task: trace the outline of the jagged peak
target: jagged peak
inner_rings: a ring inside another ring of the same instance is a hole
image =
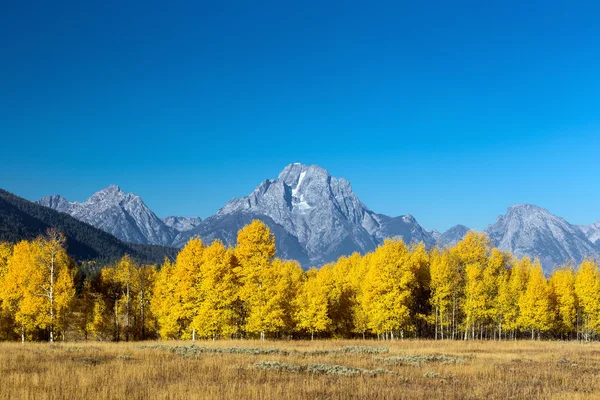
[[[107,187],[101,190],[100,192],[109,193],[115,193],[122,192],[121,187],[115,184],[112,184]]]
[[[416,221],[415,217],[411,214],[406,214],[401,217],[404,222],[407,222],[412,223],[416,222]]]
[[[466,226],[461,224],[457,224],[457,225],[451,227],[444,232],[455,232],[453,231],[462,232],[467,232],[471,229],[470,228]]]
[[[325,169],[317,165],[309,165],[298,163],[293,163],[288,165],[282,170],[278,176],[278,180],[283,182],[291,186],[296,184],[303,173],[308,174],[312,176],[321,176],[325,178],[330,177],[329,172]]]
[[[523,203],[521,204],[516,204],[507,208],[507,213],[518,211],[531,211],[548,213],[550,212],[546,209],[536,205]]]

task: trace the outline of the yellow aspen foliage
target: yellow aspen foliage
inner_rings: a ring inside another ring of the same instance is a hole
[[[7,303],[4,302],[2,296],[3,288],[5,283],[4,279],[8,271],[8,262],[12,254],[13,247],[10,243],[0,242],[0,340],[5,339],[9,339],[13,336],[14,324],[14,319],[8,307]]]
[[[93,311],[92,318],[89,322],[86,328],[88,332],[96,338],[102,340],[108,339],[111,332],[109,328],[111,324],[110,311],[105,301],[102,296],[98,295],[94,297],[93,304]]]
[[[519,322],[522,328],[531,331],[531,338],[534,339],[537,333],[539,339],[540,333],[548,331],[552,328],[553,321],[553,317],[550,296],[550,289],[542,270],[538,259],[530,266],[529,275],[525,291],[519,300],[520,317]]]
[[[283,261],[276,258],[273,263],[260,271],[258,278],[258,284],[255,291],[245,299],[249,311],[246,319],[245,329],[247,333],[259,335],[263,341],[266,335],[285,332],[291,332],[293,319],[293,300],[299,288],[303,272],[300,266],[294,261]]]
[[[328,304],[327,287],[324,280],[324,274],[320,271],[324,271],[325,267],[319,271],[312,269],[306,273],[306,277],[303,281],[296,300],[296,312],[297,330],[304,331],[310,333],[312,341],[315,333],[326,332],[330,327],[332,322],[328,314]]]
[[[429,299],[431,286],[430,263],[430,256],[423,242],[411,245],[408,261],[410,265],[410,269],[414,272],[416,279],[416,283],[412,288],[412,296],[411,317],[416,330],[414,332],[416,335],[421,334],[425,326],[430,323],[429,314],[430,314]]]
[[[184,339],[194,338],[196,332],[189,326],[197,313],[196,305],[198,301],[199,291],[201,285],[203,254],[205,248],[202,242],[199,238],[192,238],[178,254],[172,274],[172,278],[175,282],[174,293],[175,298],[173,303],[171,312],[175,314],[179,325],[180,337]]]
[[[459,241],[455,247],[456,252],[460,255],[463,265],[471,264],[480,265],[485,265],[489,256],[491,249],[490,241],[486,234],[473,231],[469,231],[461,241]]]
[[[505,269],[498,278],[498,295],[496,303],[497,320],[498,328],[498,335],[499,339],[506,338],[511,331],[510,323],[506,322],[510,319],[510,315],[514,308],[518,310],[518,305],[514,306],[514,299],[512,296],[509,285],[513,263],[513,260],[510,256],[507,261],[507,265]],[[515,316],[515,322],[517,317]]]
[[[517,262],[513,261],[510,276],[500,287],[499,299],[502,311],[502,318],[504,325],[504,329],[506,332],[510,331],[513,337],[521,327],[520,322],[520,298],[524,295],[529,279],[529,275],[532,263],[530,258],[525,257]]]
[[[361,259],[360,254],[355,253],[347,257],[340,257],[337,262],[330,264],[328,268],[323,272],[328,304],[328,315],[331,320],[331,324],[328,330],[334,337],[342,337],[354,331],[354,319],[353,310],[357,302],[356,298],[358,289],[363,280],[354,276],[354,271],[359,274]]]
[[[140,266],[134,270],[133,290],[135,294],[133,305],[135,313],[135,321],[136,321],[134,334],[136,339],[145,340],[150,332],[151,336],[155,335],[156,320],[152,312],[151,305],[151,300],[153,296],[154,287],[157,275],[157,271],[155,265],[149,265],[145,266]]]
[[[500,335],[502,331],[502,309],[500,301],[499,303],[500,289],[501,285],[505,282],[508,275],[508,268],[510,264],[510,255],[495,248],[493,248],[483,272],[483,281],[482,281],[484,301],[484,313],[483,317],[485,322],[497,328]]]
[[[238,287],[237,276],[234,271],[235,262],[232,250],[227,250],[220,240],[216,240],[209,246],[204,249],[202,254],[203,260],[201,267],[201,279],[198,283],[198,297],[196,301],[197,312],[191,323],[191,328],[201,337],[207,338],[230,337],[237,333],[238,328],[237,324],[238,310],[236,306],[238,299]]]
[[[260,337],[263,341],[269,325],[272,332],[278,318],[270,310],[276,303],[266,297],[273,288],[269,286],[274,284],[275,271],[271,268],[273,258],[275,254],[275,239],[269,228],[261,220],[255,220],[238,232],[235,254],[238,264],[236,272],[240,281],[240,298],[243,302],[242,321],[245,332],[252,334],[260,333]],[[265,314],[271,314],[268,318]]]
[[[566,267],[554,271],[549,280],[556,316],[557,329],[561,336],[567,336],[576,330],[577,299],[575,291],[575,275],[572,268]]]
[[[48,330],[49,340],[53,341],[57,329],[64,333],[66,322],[66,315],[72,303],[75,293],[71,268],[71,262],[65,251],[65,240],[63,235],[50,229],[46,235],[31,242],[22,241],[14,247],[12,256],[9,260],[5,277],[2,297],[7,303],[9,309],[13,314],[16,322],[21,328],[22,341],[36,329]]]
[[[275,239],[269,228],[261,220],[255,220],[243,228],[238,232],[237,239],[237,243],[235,249],[235,255],[239,262],[242,272],[242,276],[251,278],[253,273],[256,273],[271,261],[275,255],[276,250],[275,245]]]
[[[597,262],[590,260],[584,260],[581,264],[575,277],[575,291],[577,298],[582,321],[582,331],[583,339],[587,341],[591,339],[592,334],[600,332],[600,271]]]
[[[173,272],[175,265],[168,259],[166,259],[157,275],[155,282],[153,295],[151,301],[151,309],[157,320],[159,329],[158,332],[160,337],[164,339],[175,339],[179,337],[181,333],[181,326],[178,320],[178,313],[175,309],[177,304],[176,291],[177,283],[173,276]]]
[[[387,240],[376,249],[371,260],[371,265],[365,280],[363,303],[367,312],[369,328],[375,333],[385,335],[389,334],[393,338],[395,332],[403,332],[412,330],[410,310],[414,299],[414,290],[418,283],[416,273],[410,261],[409,248],[400,240]]]
[[[433,308],[434,314],[435,334],[434,338],[437,339],[439,338],[444,339],[444,333],[447,329],[448,321],[448,316],[452,301],[451,295],[454,287],[453,276],[453,270],[449,261],[448,251],[441,252],[435,248],[431,255],[431,261],[430,268],[431,280],[430,284],[431,288],[430,303]]]
[[[349,277],[351,286],[354,292],[354,300],[351,307],[352,309],[353,332],[361,334],[364,338],[369,329],[368,305],[365,299],[365,291],[364,289],[367,275],[373,260],[373,253],[368,253],[358,260],[355,264],[354,270],[350,271]]]
[[[465,337],[467,339],[469,332],[474,340],[477,331],[475,330],[482,327],[487,314],[486,286],[484,280],[484,274],[490,253],[490,242],[488,237],[484,234],[470,231],[466,235],[457,245],[455,249],[465,270],[465,286],[464,293],[465,297],[463,308],[465,315]]]
[[[114,268],[111,278],[120,291],[120,295],[118,297],[118,309],[122,310],[124,314],[124,328],[125,340],[128,342],[132,333],[131,329],[132,313],[132,298],[134,295],[132,286],[135,281],[136,269],[137,267],[129,255],[124,255],[119,261]]]

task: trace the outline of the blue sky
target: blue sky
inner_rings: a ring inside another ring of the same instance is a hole
[[[13,2],[4,5],[0,18],[0,144],[0,187],[32,200],[56,193],[73,200],[82,200],[112,182],[140,195],[158,215],[211,215],[229,199],[248,194],[262,179],[275,177],[286,164],[296,162],[319,165],[349,180],[364,203],[375,211],[392,215],[412,213],[425,228],[445,229],[459,222],[481,230],[514,203],[535,203],[579,225],[600,220],[600,160],[600,46],[599,3],[538,1],[409,2],[281,1],[262,2],[94,2]]]

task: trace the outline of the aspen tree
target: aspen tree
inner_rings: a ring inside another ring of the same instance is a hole
[[[237,277],[234,270],[234,260],[233,251],[226,248],[220,240],[216,240],[209,246],[204,249],[201,270],[202,279],[199,283],[198,294],[196,301],[197,314],[192,321],[191,326],[199,336],[214,339],[221,336],[230,337],[237,333],[237,311],[235,306],[238,296],[238,288]]]
[[[10,243],[0,242],[0,339],[7,339],[11,337],[14,329],[14,318],[9,310],[8,303],[3,300],[3,289],[5,285],[5,277],[8,272],[8,263],[11,256],[12,258],[12,251],[13,247]]]
[[[306,273],[306,277],[303,281],[296,300],[296,314],[297,328],[310,333],[312,341],[314,338],[314,334],[327,331],[330,327],[332,322],[328,314],[328,303],[327,288],[323,278],[323,274],[319,275],[322,270],[311,269]]]
[[[415,328],[411,323],[410,308],[414,299],[414,289],[417,284],[417,277],[410,261],[408,247],[400,240],[387,240],[376,249],[371,260],[371,265],[365,281],[363,302],[367,311],[368,325],[373,332],[383,336],[393,338],[395,332],[400,332],[401,337],[405,331]]]
[[[361,334],[363,339],[369,330],[368,305],[365,299],[365,292],[366,278],[373,260],[373,253],[368,253],[362,257],[358,256],[359,259],[354,268],[351,270],[349,275],[351,286],[354,292],[354,301],[351,307],[352,313],[353,332],[356,333]]]
[[[550,301],[550,296],[548,284],[544,276],[541,265],[537,258],[529,270],[529,277],[524,294],[519,298],[520,320],[520,324],[523,328],[531,331],[531,339],[535,339],[536,333],[539,340],[540,333],[550,330],[552,326],[552,311]]]
[[[179,309],[175,293],[177,284],[173,276],[174,264],[168,259],[166,259],[157,275],[152,298],[150,303],[152,312],[157,317],[159,336],[164,339],[174,339],[179,337],[180,333],[181,327],[178,321],[179,316],[177,311]]]
[[[600,330],[600,271],[597,263],[591,260],[584,260],[580,265],[575,278],[575,291],[582,320],[582,336],[585,341],[592,339],[592,336]]]
[[[267,299],[267,292],[271,289],[268,285],[272,283],[274,274],[271,268],[273,258],[275,254],[275,242],[274,237],[269,228],[261,220],[255,220],[238,232],[235,253],[239,266],[236,270],[241,285],[240,292],[240,297],[244,304],[242,312],[242,323],[246,332],[259,334],[261,341],[265,339],[267,325],[272,328],[277,324],[267,323],[267,309],[274,305],[272,299]]]
[[[463,308],[465,315],[465,326],[464,339],[467,339],[470,330],[472,339],[475,339],[476,327],[481,329],[485,311],[485,289],[483,281],[484,270],[485,270],[490,252],[490,241],[486,234],[469,231],[461,241],[457,243],[455,250],[460,258],[460,263],[464,266],[465,280],[465,286],[464,291],[465,297]]]
[[[555,270],[550,277],[549,282],[554,302],[557,326],[557,330],[562,337],[569,336],[571,332],[576,332],[577,303],[577,299],[575,291],[575,275],[572,267],[566,267]]]
[[[136,326],[136,339],[146,340],[149,328],[154,332],[154,326],[155,319],[150,306],[157,274],[155,265],[148,265],[146,266],[138,266],[134,271],[134,276],[133,287],[135,295],[135,302],[134,302]]]
[[[502,314],[502,318],[504,322],[506,332],[511,332],[513,340],[517,338],[517,334],[521,327],[520,299],[525,293],[529,277],[529,272],[531,268],[531,260],[527,256],[517,262],[513,260],[510,276],[500,289],[499,301],[501,302]]]
[[[114,268],[114,272],[111,276],[115,284],[120,288],[121,292],[119,299],[119,308],[125,310],[125,326],[124,330],[125,336],[125,340],[129,341],[131,334],[132,304],[132,299],[134,295],[133,290],[133,286],[136,279],[135,276],[137,267],[129,255],[126,255],[122,257]]]
[[[338,337],[346,336],[355,330],[353,310],[357,303],[357,295],[360,279],[353,277],[354,272],[360,270],[361,257],[359,253],[354,253],[347,257],[340,257],[337,262],[333,263],[325,270],[321,272],[322,268],[318,271],[323,275],[323,283],[326,288],[327,299],[328,303],[328,315],[331,320],[331,324],[328,330],[333,336]]]
[[[2,297],[6,303],[16,322],[20,326],[22,343],[36,329],[48,330],[50,342],[54,340],[55,329],[57,325],[64,332],[65,327],[63,317],[71,305],[75,293],[69,259],[64,248],[64,236],[53,230],[49,230],[45,237],[41,237],[31,242],[23,241],[14,246],[12,257],[8,261],[3,293]]]

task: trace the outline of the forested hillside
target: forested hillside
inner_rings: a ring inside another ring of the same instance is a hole
[[[99,229],[95,228],[68,215],[26,200],[0,189],[0,241],[15,243],[21,240],[31,240],[44,233],[48,228],[53,227],[65,235],[68,254],[77,261],[99,260],[104,262],[119,259],[126,253],[144,263],[161,263],[165,256],[175,257],[178,250],[161,246],[131,244],[122,242],[113,236]]]

